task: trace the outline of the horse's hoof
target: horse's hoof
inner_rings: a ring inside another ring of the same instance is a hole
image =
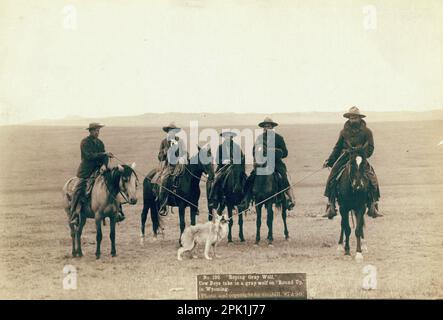
[[[363,256],[361,252],[357,252],[355,258],[356,262],[362,262],[363,260]]]
[[[116,252],[112,253],[111,254],[112,257],[116,257],[118,255],[115,253]]]
[[[245,239],[242,237],[240,237],[240,242],[245,242]]]
[[[345,250],[345,251],[344,255],[347,256],[351,256],[351,254],[349,250]]]
[[[100,254],[96,254],[96,260],[100,259]]]
[[[82,256],[83,258],[83,253],[81,252],[77,252],[77,257],[81,258]]]
[[[231,239],[228,239],[228,243],[233,243],[232,237]]]
[[[269,243],[268,241],[268,247],[274,247],[273,243],[272,242],[271,240]]]
[[[158,239],[157,235],[154,235],[152,240],[154,241],[154,242],[158,240]]]
[[[74,259],[77,255],[77,253],[76,252],[72,252],[72,256]]]
[[[342,245],[338,245],[336,251],[339,253],[343,253],[344,251],[344,247]]]
[[[290,239],[289,235],[286,235],[285,238],[285,240],[289,240]]]
[[[255,247],[258,247],[259,245],[259,241],[256,241],[254,244]]]

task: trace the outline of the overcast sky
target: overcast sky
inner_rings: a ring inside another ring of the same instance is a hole
[[[358,105],[365,111],[425,110],[443,108],[443,0],[409,1],[318,1],[240,0],[234,1],[184,0],[102,1],[95,0],[47,1],[0,0],[0,124],[47,118],[60,118],[68,115],[95,116],[130,115],[151,112],[255,112],[342,111],[353,105]]]

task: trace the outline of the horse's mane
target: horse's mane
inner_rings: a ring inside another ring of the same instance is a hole
[[[120,187],[119,185],[121,177],[128,177],[134,173],[137,179],[137,176],[135,172],[130,166],[126,165],[122,165],[123,169],[123,172],[120,171],[118,167],[108,168],[102,173],[103,177],[104,177],[105,183],[110,193],[114,195],[118,193],[120,191]]]

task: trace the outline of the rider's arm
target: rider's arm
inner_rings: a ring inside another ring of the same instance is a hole
[[[343,150],[344,140],[342,133],[341,131],[338,139],[334,147],[332,152],[327,160],[328,167],[329,165],[331,168],[341,154],[342,150]]]
[[[364,151],[365,151],[366,157],[367,158],[371,157],[374,151],[374,142],[373,135],[370,129],[367,129],[367,144]]]
[[[283,137],[281,136],[276,137],[277,140],[278,138],[278,141],[276,141],[276,158],[278,158],[282,159],[287,157],[288,155],[288,151]]]

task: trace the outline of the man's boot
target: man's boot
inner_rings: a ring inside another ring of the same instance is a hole
[[[117,215],[116,222],[122,222],[126,218],[123,212],[122,206],[120,203],[120,206],[119,211]]]
[[[327,217],[329,219],[333,219],[337,214],[337,210],[335,204],[335,200],[329,200],[329,201],[326,208],[326,214],[322,216],[325,217]]]
[[[368,216],[373,217],[371,218],[383,217],[383,215],[379,213],[378,208],[378,202],[374,201],[373,201],[369,204],[368,205]]]
[[[293,200],[292,199],[291,195],[289,194],[289,190],[285,192],[286,205],[286,209],[289,211],[293,210],[293,209],[295,206],[295,204]]]
[[[81,209],[82,204],[82,200],[78,198],[80,197],[79,195],[75,195],[74,200],[73,198],[70,210],[71,213],[70,218],[70,223],[69,221],[70,226],[75,227],[79,225],[79,212]],[[79,210],[75,210],[78,208],[79,208]]]

